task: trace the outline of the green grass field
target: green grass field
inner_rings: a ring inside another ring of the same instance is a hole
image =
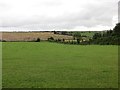
[[[88,37],[93,37],[93,35],[97,32],[89,32],[91,33],[87,32],[83,32],[85,33],[81,33],[81,35],[84,35]]]
[[[2,89],[2,42],[0,42],[0,90]]]
[[[116,46],[104,46],[90,45],[86,46],[76,45],[67,45],[54,43],[44,42],[37,43],[35,42],[5,42],[1,45],[3,45],[2,50],[3,48],[3,88],[114,88],[118,87],[118,51],[117,53],[118,47]]]
[[[91,37],[92,38],[93,37],[95,33],[99,33],[103,34],[105,32],[103,31],[96,31],[88,32],[90,31],[86,31],[84,32],[77,32],[79,33],[83,36]],[[74,31],[73,33],[75,33]]]

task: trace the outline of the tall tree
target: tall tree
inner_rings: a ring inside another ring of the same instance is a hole
[[[119,23],[117,24],[116,24],[115,28],[113,30],[116,35],[120,37],[120,23]]]

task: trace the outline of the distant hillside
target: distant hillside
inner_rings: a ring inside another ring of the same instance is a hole
[[[73,39],[73,36],[63,35],[55,34],[52,32],[3,32],[2,35],[2,40],[9,41],[28,41],[37,40],[35,39],[40,38],[42,40],[46,40],[51,37],[53,37],[55,39],[64,39],[62,38],[67,39]],[[1,37],[0,39],[1,41]]]

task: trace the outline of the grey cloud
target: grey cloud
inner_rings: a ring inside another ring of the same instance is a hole
[[[7,19],[9,18],[4,17],[2,26],[0,27],[15,27],[29,29],[33,29],[31,30],[37,29],[35,30],[40,29],[46,29],[44,30],[49,29],[72,29],[78,26],[91,27],[93,27],[99,25],[108,26],[112,26],[112,19],[114,15],[117,15],[117,2],[116,2],[112,0],[106,3],[102,3],[98,5],[94,4],[93,2],[93,4],[89,4],[85,6],[84,7],[83,11],[81,12],[82,11],[75,13],[73,13],[65,12],[63,16],[52,18],[44,16],[34,15],[36,16],[28,17],[24,18],[23,16],[19,18],[15,17],[11,18]],[[57,4],[59,5],[60,3],[56,3],[46,2],[47,5],[57,5]],[[99,0],[98,1],[99,3]]]

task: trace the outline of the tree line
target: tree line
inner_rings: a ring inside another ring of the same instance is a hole
[[[86,45],[92,45],[90,44],[101,45],[120,45],[120,23],[116,24],[116,26],[112,29],[114,30],[111,30],[105,31],[101,33],[101,32],[94,33],[93,37],[91,38],[90,39],[87,35],[86,38],[88,38],[88,40],[84,40],[83,37],[80,32],[74,32],[74,33],[73,35],[70,31],[70,36],[71,34],[73,36],[73,40],[68,40],[66,43],[65,39],[58,39],[56,40],[52,37],[49,38],[48,41],[53,42],[65,43],[70,44]],[[69,33],[65,32],[64,32],[62,33],[61,34],[69,35]],[[56,33],[58,32],[53,32],[56,34],[60,33],[61,32]]]
[[[107,31],[102,34],[100,33],[95,33],[91,42],[94,44],[108,45],[120,45],[120,23],[116,24],[116,25],[113,30],[111,30]]]

